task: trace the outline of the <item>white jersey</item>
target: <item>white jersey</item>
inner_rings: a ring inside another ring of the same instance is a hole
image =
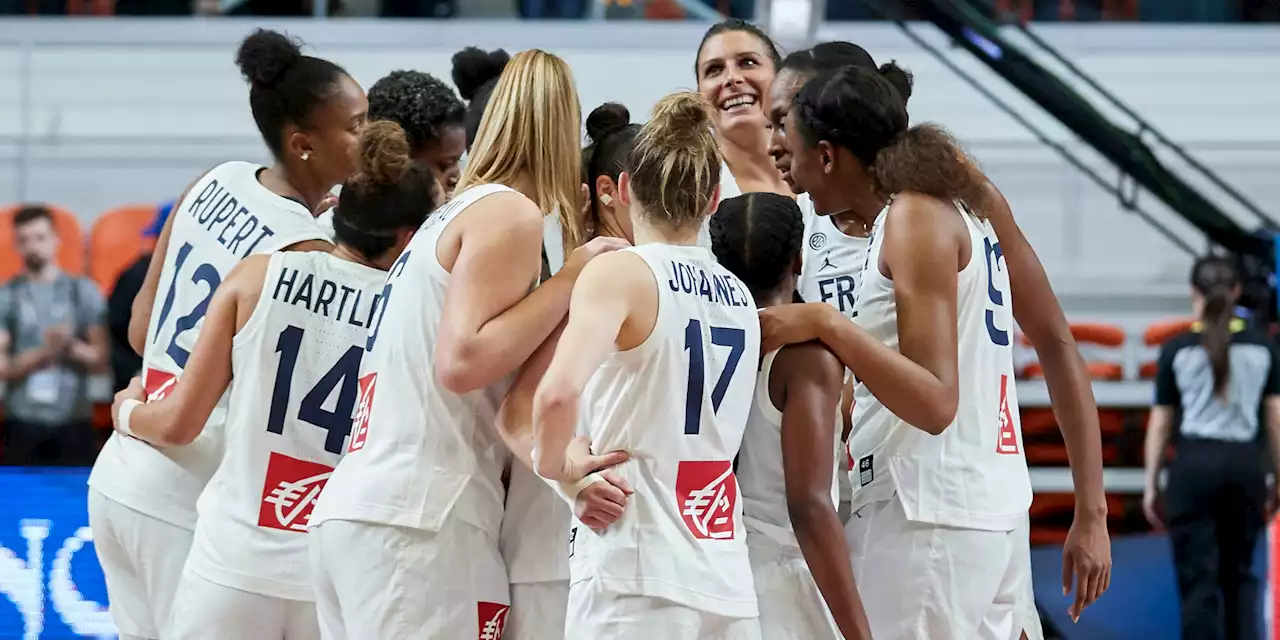
[[[834,307],[847,317],[855,318],[854,300],[857,283],[866,264],[869,239],[847,235],[837,228],[830,216],[808,215],[805,221],[804,244],[802,250],[802,271],[798,284],[798,291],[805,302],[823,302]]]
[[[569,580],[569,565],[567,551],[570,524],[574,517],[568,503],[543,480],[518,461],[512,460],[499,544],[510,582],[516,584]],[[548,215],[544,222],[544,246],[550,271],[553,275],[564,265],[562,228],[558,216]]]
[[[177,383],[200,331],[205,313],[217,287],[241,259],[252,254],[270,253],[307,240],[328,239],[304,204],[271,192],[257,180],[262,166],[245,162],[227,162],[212,169],[192,186],[186,197],[173,208],[173,221],[143,353],[143,381],[149,400],[165,397]],[[89,484],[110,499],[145,514],[190,529],[196,524],[196,500],[217,466],[221,455],[221,431],[226,409],[226,395],[212,413],[202,433],[192,444],[182,447],[155,448],[143,441],[113,433],[94,465]]]
[[[798,556],[801,552],[791,523],[787,502],[782,450],[782,411],[775,406],[769,392],[772,367],[779,351],[775,350],[765,355],[760,367],[747,425],[737,463],[737,470],[744,512],[744,522],[749,546],[767,545]],[[831,465],[833,470],[831,490],[833,509],[838,502],[838,462],[836,457],[841,448],[842,419],[838,407],[832,416],[834,427]]]
[[[950,526],[1009,531],[1025,522],[1032,495],[1023,449],[1013,367],[1012,336],[1013,322],[1008,275],[1005,270],[999,242],[989,222],[977,219],[957,204],[969,232],[971,259],[958,274],[958,344],[959,404],[955,420],[941,435],[932,436],[895,417],[863,384],[857,384],[849,448],[855,463],[849,477],[854,488],[852,508],[891,497],[896,490],[909,520]],[[898,349],[897,313],[893,284],[878,268],[886,217],[893,213],[886,207],[873,227],[866,269],[857,293],[855,322],[890,348]]]
[[[359,372],[370,321],[376,310],[385,272],[319,252],[281,252],[271,256],[258,306],[233,340],[231,385],[225,430],[225,452],[221,464],[198,501],[199,522],[186,568],[204,579],[227,587],[279,598],[310,601],[314,599],[305,530],[313,505],[342,454],[357,401]]]
[[[601,535],[577,525],[570,544],[572,581],[596,578],[605,590],[620,594],[656,597],[717,615],[746,618],[758,615],[733,464],[741,443],[755,385],[755,365],[759,360],[759,323],[754,301],[743,282],[722,267],[703,248],[651,244],[625,249],[644,259],[656,280],[658,295],[657,320],[650,336],[635,349],[611,354],[591,378],[583,394],[584,423],[596,451],[627,450],[631,459],[614,469],[635,489],[624,515]]]
[[[337,466],[311,519],[312,526],[328,520],[346,520],[438,531],[451,515],[498,536],[505,494],[500,479],[507,454],[494,427],[497,411],[509,385],[509,379],[460,396],[442,387],[435,378],[435,350],[450,275],[437,259],[437,244],[445,228],[471,205],[487,195],[514,191],[502,185],[481,185],[457,194],[454,199],[430,214],[387,275],[380,310],[369,335],[361,372],[360,395],[347,457]]]

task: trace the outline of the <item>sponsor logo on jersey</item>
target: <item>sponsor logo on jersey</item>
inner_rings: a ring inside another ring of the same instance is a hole
[[[827,243],[827,239],[824,233],[820,232],[814,232],[809,238],[808,245],[813,250],[821,250]]]
[[[502,640],[506,619],[510,609],[509,605],[481,601],[477,603],[477,610],[479,626],[478,633],[478,640]]]
[[[162,400],[166,397],[171,394],[178,380],[177,375],[156,369],[147,369],[144,374],[144,388],[147,402],[156,402]]]
[[[333,467],[272,452],[269,458],[260,509],[258,526],[287,531],[305,532],[316,501],[332,473]]]
[[[861,486],[866,486],[874,481],[874,453],[861,458],[858,462],[859,481]]]
[[[729,540],[735,538],[734,517],[738,488],[731,461],[681,461],[677,468],[676,495],[683,519],[690,532],[698,539]]]
[[[348,452],[354,452],[363,448],[367,438],[369,422],[376,384],[377,372],[361,377],[358,382],[359,386],[359,393],[356,411],[352,423],[352,432]]]
[[[1019,453],[1017,433],[1009,406],[1008,399],[1008,375],[1002,374],[1000,384],[999,407],[999,428],[996,451],[998,454],[1015,455]]]

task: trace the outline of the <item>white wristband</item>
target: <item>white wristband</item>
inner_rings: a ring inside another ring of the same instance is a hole
[[[130,424],[131,413],[139,406],[145,403],[135,399],[126,399],[121,404],[120,410],[117,419],[116,429],[123,434],[132,437],[133,435]]]
[[[568,501],[571,506],[576,503],[576,499],[581,492],[591,485],[597,482],[608,482],[598,473],[590,473],[579,481],[572,483],[559,482],[552,485],[560,495]]]

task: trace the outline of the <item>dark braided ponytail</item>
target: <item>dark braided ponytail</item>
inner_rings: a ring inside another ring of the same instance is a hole
[[[721,265],[741,279],[757,299],[777,291],[791,273],[802,249],[804,222],[802,214],[796,203],[788,197],[773,193],[753,192],[723,201],[710,221],[710,229],[713,251]]]

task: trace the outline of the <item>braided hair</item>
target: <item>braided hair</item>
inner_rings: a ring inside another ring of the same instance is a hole
[[[784,283],[801,253],[804,230],[803,215],[794,200],[778,194],[765,192],[752,192],[723,201],[710,221],[710,230],[713,252],[720,263],[745,283],[754,296],[758,298],[775,291]]]

